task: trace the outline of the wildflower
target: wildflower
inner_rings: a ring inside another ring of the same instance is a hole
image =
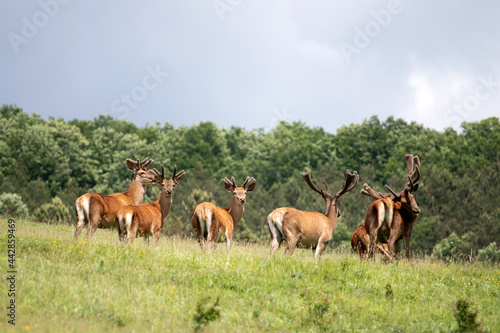
[[[29,330],[30,328],[30,326],[25,326],[25,330]]]
[[[115,310],[118,310],[117,306],[116,308],[115,306]]]
[[[52,242],[56,244],[58,242],[56,240],[52,240],[54,241]]]

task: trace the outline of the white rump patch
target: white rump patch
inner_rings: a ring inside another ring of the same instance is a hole
[[[82,199],[82,203],[83,209],[85,216],[89,222],[89,199],[87,197],[83,197]]]
[[[279,232],[283,237],[283,226],[282,228],[283,222],[283,215],[281,212],[277,212],[273,214],[272,214],[268,217],[268,221],[269,227],[275,238],[278,236],[277,232]]]
[[[206,220],[203,219],[203,211],[200,210],[198,218],[199,220],[201,232],[202,237],[204,237],[204,233],[206,229],[209,234],[212,221],[212,217],[210,209],[205,211]]]

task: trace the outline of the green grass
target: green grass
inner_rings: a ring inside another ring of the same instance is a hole
[[[416,259],[412,265],[405,260],[395,264],[363,262],[349,252],[326,251],[319,262],[314,262],[311,250],[296,250],[292,257],[284,257],[282,248],[275,257],[269,257],[269,246],[234,244],[230,258],[225,254],[225,245],[219,244],[213,253],[203,254],[195,241],[162,237],[157,248],[137,239],[131,247],[119,244],[116,231],[98,230],[89,243],[82,238],[77,242],[73,240],[73,228],[66,225],[52,225],[16,220],[17,258],[17,322],[15,328],[8,324],[5,314],[0,324],[0,331],[19,330],[63,332],[68,331],[119,331],[123,332],[166,331],[195,331],[194,318],[206,318],[200,331],[285,331],[310,332],[323,331],[344,332],[447,332],[458,329],[453,310],[458,299],[467,299],[471,304],[484,331],[500,332],[500,268],[475,264],[445,263],[424,258]],[[7,221],[3,218],[0,225],[0,242],[4,247],[1,263],[2,272],[7,272]],[[8,305],[7,281],[1,278],[0,288],[3,310]]]

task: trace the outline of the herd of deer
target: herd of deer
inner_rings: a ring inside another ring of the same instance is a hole
[[[134,172],[132,184],[126,192],[107,195],[87,193],[78,198],[75,203],[77,216],[75,238],[79,236],[84,226],[88,223],[87,238],[91,238],[97,228],[117,227],[120,241],[132,243],[135,237],[141,235],[149,243],[149,236],[153,236],[155,245],[158,241],[163,223],[170,210],[174,188],[180,184],[186,171],[177,172],[175,165],[171,178],[165,178],[165,167],[161,164],[161,174],[158,170],[147,168],[154,160],[147,158],[142,161],[126,160],[128,168]],[[365,183],[360,193],[375,199],[368,207],[364,222],[354,232],[351,239],[351,247],[363,258],[374,257],[378,251],[392,261],[399,253],[399,242],[403,237],[407,258],[411,259],[409,243],[413,225],[420,211],[412,193],[418,189],[418,181],[420,177],[420,162],[418,156],[406,155],[407,173],[406,185],[401,192],[395,192],[387,185],[388,193],[377,192]],[[332,195],[326,181],[324,190],[313,183],[310,172],[303,172],[302,176],[310,188],[322,196],[326,203],[326,213],[304,211],[287,207],[276,209],[268,215],[267,221],[271,239],[271,254],[275,254],[284,239],[286,243],[285,254],[291,255],[296,247],[312,248],[315,259],[318,259],[332,238],[337,226],[337,220],[340,215],[340,197],[345,193],[350,191],[357,185],[359,178],[358,172],[346,170],[346,179],[337,193]],[[225,189],[233,195],[232,204],[227,208],[218,207],[210,202],[203,202],[196,207],[192,219],[192,225],[197,239],[202,250],[212,246],[219,233],[223,233],[226,239],[228,254],[230,250],[234,228],[242,216],[247,193],[255,188],[256,183],[254,178],[247,177],[241,186],[237,186],[234,177],[222,179]],[[162,190],[157,201],[148,204],[142,203],[146,190],[146,185],[159,184]]]

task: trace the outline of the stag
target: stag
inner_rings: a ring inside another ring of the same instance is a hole
[[[145,203],[137,205],[128,205],[123,207],[117,212],[116,225],[118,232],[120,241],[124,241],[125,233],[127,236],[128,242],[132,243],[136,236],[144,236],[146,242],[149,242],[149,236],[153,236],[154,244],[157,245],[163,223],[169,212],[172,202],[173,189],[181,183],[182,179],[181,177],[185,175],[184,169],[177,174],[177,167],[175,164],[172,176],[169,180],[165,178],[165,172],[163,164],[161,166],[161,174],[155,169],[153,170],[156,175],[155,183],[161,186],[161,192],[159,197],[155,202],[147,204]]]
[[[124,206],[142,203],[146,190],[145,186],[154,183],[156,175],[153,171],[146,167],[154,160],[147,158],[142,161],[138,160],[134,161],[130,159],[126,160],[128,167],[134,174],[131,186],[126,192],[108,195],[104,195],[95,193],[87,193],[79,197],[75,203],[77,217],[75,235],[73,236],[77,239],[85,225],[88,224],[86,236],[89,240],[93,235],[97,228],[110,228],[115,226],[115,221],[116,215],[119,209]]]
[[[365,218],[365,227],[370,239],[370,245],[369,256],[374,258],[375,243],[387,243],[389,250],[390,256],[399,255],[399,239],[404,238],[407,259],[411,259],[409,244],[413,225],[418,216],[420,210],[412,193],[418,189],[419,184],[417,183],[420,178],[420,162],[417,155],[405,154],[407,169],[407,178],[405,187],[402,191],[396,192],[387,185],[384,186],[389,190],[389,193],[376,192],[365,183],[360,193],[371,197],[377,199],[369,205]]]
[[[370,239],[367,232],[364,224],[360,224],[357,228],[352,235],[351,240],[351,246],[354,252],[358,254],[361,258],[366,259],[368,258],[368,255],[370,243]],[[380,242],[375,249],[376,253],[382,253],[389,259],[391,259],[388,246],[384,243],[380,244]]]
[[[197,206],[192,217],[192,223],[197,239],[202,250],[205,248],[205,238],[208,243],[209,248],[212,246],[216,239],[219,231],[225,234],[228,255],[230,250],[234,228],[237,222],[241,219],[246,201],[246,194],[254,189],[256,184],[254,178],[247,177],[242,186],[237,186],[234,177],[231,177],[231,181],[226,178],[222,179],[226,190],[233,195],[233,199],[231,205],[227,208],[218,207],[214,204],[210,202],[203,202]]]
[[[320,194],[326,202],[326,213],[303,211],[292,208],[285,207],[276,209],[268,215],[267,221],[271,237],[271,255],[275,254],[283,240],[287,242],[285,254],[291,255],[297,246],[309,248],[312,248],[316,260],[318,259],[332,238],[332,234],[336,230],[337,224],[337,220],[340,215],[340,198],[343,194],[352,190],[358,183],[359,177],[356,171],[352,173],[346,169],[346,180],[342,185],[340,190],[334,195],[332,195],[325,180],[325,184],[326,192],[317,186],[312,182],[310,172],[305,172],[301,174],[304,179],[311,189]]]

